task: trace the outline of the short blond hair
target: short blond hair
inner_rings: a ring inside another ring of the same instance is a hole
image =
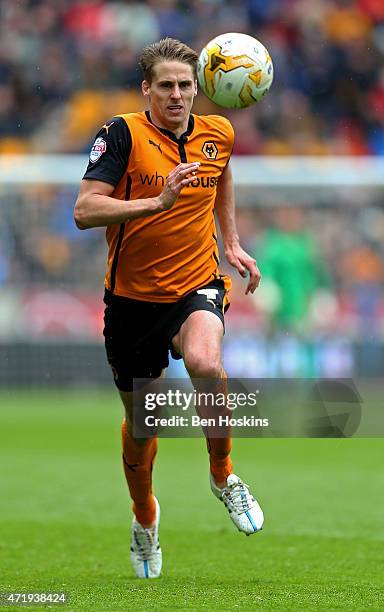
[[[144,79],[151,83],[153,76],[153,70],[155,65],[163,61],[178,61],[190,65],[192,69],[195,80],[197,76],[197,66],[198,54],[192,49],[177,39],[167,37],[157,42],[148,45],[143,49],[139,58],[139,65],[143,73]]]

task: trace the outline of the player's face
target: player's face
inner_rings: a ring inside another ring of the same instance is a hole
[[[192,106],[194,98],[197,92],[197,84],[194,78],[192,67],[188,64],[176,61],[164,61],[154,65],[152,83],[144,80],[142,84],[142,89],[144,96],[148,97],[152,121],[158,126],[173,131],[178,137],[187,129],[189,116]]]

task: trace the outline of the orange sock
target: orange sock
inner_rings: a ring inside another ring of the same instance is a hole
[[[232,439],[230,433],[230,427],[227,428],[228,436],[217,438],[207,438],[207,445],[210,461],[210,470],[216,483],[222,482],[226,481],[228,476],[233,472],[233,465],[230,456],[232,445]],[[227,394],[227,375],[223,368],[221,373],[222,387],[219,392]],[[226,410],[223,412],[231,417],[230,411]]]
[[[148,525],[154,522],[156,514],[155,501],[152,492],[152,470],[157,450],[157,438],[151,438],[142,443],[138,443],[131,435],[128,430],[125,418],[122,423],[123,466],[131,497],[133,501],[133,511],[139,523],[144,525]]]
[[[210,470],[214,479],[215,483],[218,483],[226,481],[228,476],[233,472],[232,462],[230,456],[232,445],[232,440],[230,436],[225,438],[207,438],[207,445],[210,461]]]

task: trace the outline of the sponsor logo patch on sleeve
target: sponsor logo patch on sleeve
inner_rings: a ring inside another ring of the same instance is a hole
[[[91,163],[95,163],[100,158],[103,153],[105,153],[107,146],[105,140],[101,137],[97,137],[91,149],[89,157]]]

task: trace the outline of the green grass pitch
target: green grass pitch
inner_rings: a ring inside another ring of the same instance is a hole
[[[384,518],[383,439],[311,440],[235,440],[233,455],[236,470],[259,498],[266,517],[263,533],[247,538],[235,530],[225,510],[210,493],[208,484],[207,457],[203,440],[161,440],[154,477],[155,490],[162,506],[161,539],[164,557],[163,578],[141,582],[133,577],[129,557],[131,511],[120,461],[120,404],[116,393],[85,391],[67,392],[1,392],[0,397],[0,466],[1,470],[0,539],[0,591],[32,592],[67,591],[71,600],[62,610],[298,610],[360,610],[384,608]]]

